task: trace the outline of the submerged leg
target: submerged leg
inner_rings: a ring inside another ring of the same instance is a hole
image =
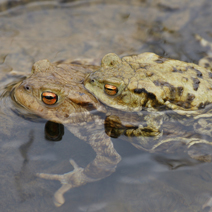
[[[65,200],[63,196],[65,192],[66,192],[72,188],[81,186],[87,184],[85,183],[94,182],[104,178],[112,174],[115,170],[118,163],[120,162],[121,158],[114,148],[111,139],[107,136],[102,128],[97,126],[94,122],[94,126],[90,128],[93,133],[90,133],[87,141],[96,153],[96,158],[91,162],[84,168],[78,166],[74,160],[70,160],[70,162],[74,168],[74,170],[70,172],[61,175],[53,174],[38,173],[37,176],[44,179],[51,180],[59,180],[62,184],[61,188],[56,191],[54,195],[54,204],[58,207],[64,204]],[[76,128],[72,126],[71,131],[74,131],[76,134],[80,130],[84,130],[86,129],[81,129],[78,125]],[[95,127],[98,129],[95,131]]]

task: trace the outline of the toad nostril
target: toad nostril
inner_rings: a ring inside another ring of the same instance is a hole
[[[24,89],[26,90],[30,90],[30,86],[28,85],[24,85]]]
[[[92,77],[90,80],[90,83],[94,83],[95,81],[94,77],[93,79]]]

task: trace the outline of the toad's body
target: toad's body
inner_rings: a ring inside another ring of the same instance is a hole
[[[80,186],[88,182],[92,182],[103,178],[110,175],[115,169],[121,158],[114,148],[109,135],[116,137],[120,135],[124,135],[128,137],[135,137],[135,140],[129,140],[134,146],[150,151],[167,151],[172,150],[180,146],[185,146],[191,157],[204,161],[211,161],[211,154],[205,153],[205,148],[192,150],[192,147],[196,144],[203,144],[209,147],[211,143],[207,138],[211,137],[212,127],[207,118],[208,110],[206,105],[210,105],[211,101],[209,71],[194,64],[189,64],[174,60],[169,60],[160,57],[152,53],[145,53],[146,61],[137,62],[137,59],[143,56],[124,57],[123,62],[117,55],[111,62],[111,55],[104,57],[102,61],[102,67],[90,65],[74,64],[52,64],[46,60],[39,61],[35,63],[32,69],[33,73],[14,88],[14,99],[21,105],[28,110],[46,119],[65,124],[70,131],[76,136],[86,141],[93,149],[96,153],[97,157],[84,168],[80,168],[72,161],[74,167],[73,171],[63,175],[39,174],[37,175],[43,178],[60,180],[63,185],[55,194],[55,205],[59,206],[64,203],[63,194],[68,190],[74,187]],[[105,96],[105,77],[109,72],[109,75],[107,83],[111,83],[108,89],[106,85],[107,92],[114,95],[103,97],[102,92]],[[198,135],[196,139],[195,135],[206,131],[206,139]],[[166,109],[172,110],[174,115],[166,116]],[[118,71],[108,72],[114,66],[119,66]],[[86,79],[85,85],[89,92],[84,88],[83,81],[89,73],[91,76]],[[184,125],[193,128],[187,133],[184,129]],[[187,112],[191,118],[188,123],[185,121]],[[99,71],[93,72],[97,70],[103,71],[106,70],[105,75],[99,75]],[[97,100],[98,97],[102,102],[111,107],[106,107]],[[206,109],[206,118],[197,117],[202,115]],[[145,110],[141,113],[143,106]],[[112,109],[112,107],[116,108],[121,110]],[[140,111],[136,113],[130,111]],[[115,85],[115,94],[113,88]],[[176,126],[175,123],[181,123]],[[98,93],[94,92],[95,88]],[[173,77],[175,73],[177,77]]]
[[[212,72],[205,67],[209,67],[210,60],[204,62],[204,67],[194,64],[171,59],[163,58],[153,53],[145,53],[135,56],[128,56],[121,59],[114,53],[110,53],[103,57],[100,69],[90,74],[85,81],[85,86],[95,97],[108,106],[124,111],[138,112],[138,116],[144,116],[145,124],[141,124],[136,130],[126,133],[127,136],[143,136],[138,146],[146,150],[151,151],[165,150],[169,152],[169,147],[173,145],[173,141],[180,140],[190,148],[189,154],[196,159],[200,159],[196,154],[196,150],[190,150],[197,144],[205,144],[211,146],[212,127],[211,120],[212,115],[211,111],[212,105]],[[197,138],[188,138],[192,135],[184,135],[179,136],[183,127],[178,131],[173,125],[171,128],[176,129],[175,133],[163,138],[163,131],[171,122],[178,123],[185,126],[189,126],[193,133],[197,133]],[[158,141],[152,143],[152,135]],[[204,155],[202,159],[211,161],[211,155],[207,160]],[[166,127],[162,128],[164,123],[166,123]],[[145,135],[140,132],[147,132]]]
[[[41,60],[34,64],[31,75],[15,86],[13,93],[15,101],[28,110],[48,120],[65,124],[68,129],[76,136],[85,141],[93,148],[97,155],[95,159],[84,168],[78,167],[76,163],[72,160],[69,162],[74,166],[74,170],[63,175],[39,174],[37,175],[42,178],[59,180],[63,185],[55,194],[55,206],[61,206],[64,202],[63,194],[68,190],[74,187],[80,186],[87,183],[99,180],[109,175],[114,172],[117,164],[120,160],[120,156],[113,147],[111,140],[105,133],[104,128],[104,121],[95,111],[99,113],[104,112],[104,108],[94,96],[84,89],[83,82],[86,75],[99,67],[90,65],[65,64],[53,64],[46,60]]]

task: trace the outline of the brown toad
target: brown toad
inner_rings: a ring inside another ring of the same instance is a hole
[[[120,160],[120,156],[113,147],[111,140],[105,133],[104,126],[104,119],[101,118],[101,113],[105,111],[104,107],[99,103],[97,99],[84,89],[83,82],[86,75],[96,69],[97,69],[97,66],[90,65],[64,64],[53,64],[46,60],[42,60],[34,63],[32,70],[32,74],[13,88],[13,95],[16,102],[29,111],[42,117],[43,118],[59,123],[63,123],[74,135],[87,142],[93,149],[96,153],[97,157],[84,168],[80,167],[72,160],[70,161],[74,168],[74,170],[68,173],[61,175],[40,173],[36,176],[47,179],[58,180],[62,183],[62,187],[54,194],[54,202],[56,206],[61,206],[65,201],[63,195],[69,189],[83,185],[89,182],[93,182],[99,180],[108,176],[115,171],[116,167]]]
[[[212,92],[212,73],[207,69],[198,65],[161,57],[153,53],[145,53],[135,56],[126,56],[121,59],[115,53],[110,53],[103,57],[100,69],[90,74],[86,79],[84,83],[86,88],[97,98],[107,106],[124,111],[135,112],[145,120],[145,124],[140,124],[137,129],[132,130],[125,133],[128,136],[137,136],[137,147],[153,152],[158,151],[171,151],[169,149],[180,145],[187,146],[190,156],[199,160],[208,161],[212,159],[210,151],[211,147],[212,126],[211,122]],[[190,133],[182,133],[184,126],[189,129]],[[179,123],[179,130],[177,127]],[[167,129],[169,133],[165,132]]]

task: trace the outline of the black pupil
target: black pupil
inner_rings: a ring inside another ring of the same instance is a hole
[[[56,98],[52,96],[45,96],[44,98],[48,99],[49,100]]]

